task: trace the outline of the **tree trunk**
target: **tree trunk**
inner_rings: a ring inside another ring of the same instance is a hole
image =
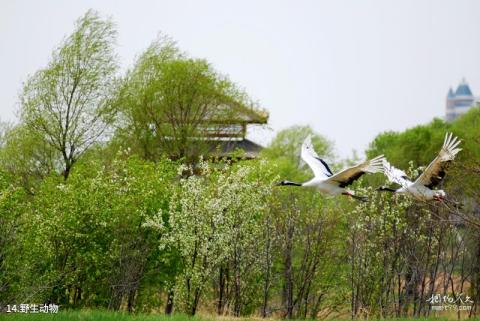
[[[220,267],[219,274],[219,294],[217,306],[217,314],[222,316],[223,312],[225,296],[225,284],[226,282],[225,271],[223,267]]]
[[[130,290],[128,295],[127,310],[129,312],[133,312],[135,303],[136,292],[136,288]]]
[[[265,222],[266,243],[265,248],[265,264],[263,294],[263,298],[261,314],[263,318],[266,318],[267,316],[268,303],[270,286],[271,262],[271,254],[272,248],[270,226],[270,215]]]
[[[167,302],[165,308],[165,314],[169,315],[173,312],[174,302],[174,293],[173,289],[169,289],[167,293]]]
[[[122,301],[124,293],[122,289],[117,289],[113,288],[112,291],[112,293],[109,304],[108,309],[115,311],[118,311],[120,308]]]
[[[201,292],[200,289],[197,289],[195,290],[194,299],[192,303],[190,311],[189,311],[191,316],[194,316],[196,313],[200,299]]]
[[[293,278],[292,255],[293,242],[294,226],[288,221],[286,240],[286,244],[284,252],[284,303],[286,312],[285,313],[285,317],[289,319],[293,318]]]

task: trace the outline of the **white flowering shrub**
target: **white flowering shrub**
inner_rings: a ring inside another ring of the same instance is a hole
[[[232,309],[239,315],[249,299],[249,295],[255,292],[258,285],[254,282],[260,272],[262,256],[261,252],[263,235],[262,224],[267,207],[266,199],[272,191],[274,175],[265,162],[253,162],[230,165],[222,163],[211,163],[202,160],[195,169],[198,174],[181,179],[179,187],[173,194],[167,218],[160,213],[146,224],[157,228],[164,232],[159,245],[164,249],[176,249],[181,261],[181,270],[175,282],[175,301],[179,310],[194,315],[202,297],[221,267],[228,267],[232,274],[232,286],[235,290]]]

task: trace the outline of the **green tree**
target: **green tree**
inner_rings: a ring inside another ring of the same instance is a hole
[[[367,153],[371,155],[382,153],[396,166],[404,169],[409,168],[418,169],[410,176],[413,180],[436,156],[442,145],[446,132],[452,132],[462,140],[461,151],[450,165],[441,188],[447,191],[447,199],[441,203],[429,203],[413,202],[407,207],[401,205],[402,197],[395,201],[397,226],[382,218],[388,207],[374,201],[371,208],[362,210],[371,217],[376,216],[376,221],[368,223],[365,238],[358,243],[376,251],[381,251],[386,262],[395,262],[397,274],[397,290],[390,294],[382,292],[379,287],[365,288],[366,297],[358,298],[356,307],[362,309],[362,305],[366,304],[366,309],[371,311],[372,303],[367,303],[370,299],[377,305],[378,300],[385,301],[379,314],[408,315],[428,315],[430,310],[424,299],[434,293],[459,293],[465,290],[465,283],[470,282],[470,296],[475,297],[479,295],[480,273],[478,255],[480,251],[478,208],[480,201],[478,190],[479,146],[479,108],[475,107],[450,124],[436,118],[428,124],[413,127],[402,132],[389,132],[378,135],[372,143]],[[385,236],[389,237],[395,232],[392,241],[396,249],[389,255],[388,245],[382,250],[377,248]],[[386,232],[380,237],[373,232],[380,227],[375,223],[381,221]],[[357,284],[376,284],[376,281],[365,281],[360,278]],[[369,271],[374,271],[376,266],[382,271],[384,267],[376,265],[373,261]],[[358,276],[368,276],[358,264],[359,272]],[[400,224],[406,226],[402,236],[398,228]],[[389,278],[388,274],[382,273],[382,283]],[[359,257],[360,261],[370,254],[362,256],[360,248]],[[382,288],[393,289],[396,285],[387,285]],[[368,211],[376,208],[375,214]],[[470,315],[475,313],[475,305]],[[404,282],[405,287],[399,287]]]
[[[30,191],[38,183],[52,172],[61,168],[61,157],[57,150],[53,149],[37,132],[32,131],[24,125],[18,125],[7,130],[4,135],[2,146],[0,150],[0,165],[2,169],[11,174],[15,181]]]
[[[21,301],[27,298],[49,301],[68,306],[81,306],[98,305],[116,310],[124,303],[129,311],[134,311],[136,304],[136,299],[141,288],[150,286],[143,282],[145,273],[150,273],[158,264],[160,252],[156,251],[159,236],[156,230],[146,230],[141,226],[149,217],[153,217],[159,211],[168,209],[170,189],[173,178],[176,174],[176,165],[167,160],[159,160],[156,164],[133,157],[128,159],[122,153],[107,166],[99,161],[79,162],[78,166],[67,181],[55,176],[48,177],[38,188],[28,210],[23,218],[21,240],[23,256],[18,260],[19,288],[16,299]]]
[[[23,122],[39,137],[60,153],[63,164],[63,176],[67,178],[73,165],[84,152],[93,144],[103,137],[114,112],[109,102],[114,89],[117,61],[113,48],[116,38],[116,33],[113,23],[109,20],[104,20],[95,12],[91,10],[76,22],[74,32],[61,43],[54,53],[47,67],[38,71],[25,82],[20,98],[21,104],[21,117]]]
[[[444,137],[450,126],[442,120],[438,119],[434,119],[431,123],[424,125],[419,125],[409,129],[401,133],[391,131],[380,134],[371,143],[367,151],[367,155],[371,157],[375,155],[382,154],[386,155],[391,163],[400,168],[407,168],[410,166],[409,162],[413,161],[414,167],[427,166],[437,154],[443,143]]]
[[[347,269],[343,263],[345,250],[342,242],[346,234],[345,223],[346,213],[351,207],[345,199],[328,199],[314,189],[301,189],[278,187],[272,193],[268,203],[270,215],[265,223],[265,230],[274,232],[274,246],[264,252],[273,256],[271,264],[265,270],[262,315],[266,318],[269,308],[269,297],[281,298],[283,316],[290,318],[317,318],[317,314],[322,310],[327,314],[332,313],[344,297],[344,280]],[[278,133],[269,146],[261,154],[275,165],[275,170],[279,177],[297,180],[305,180],[313,175],[307,165],[302,167],[300,155],[301,146],[306,136],[311,134],[314,146],[319,155],[330,162],[333,158],[333,144],[307,126],[293,126]],[[334,162],[333,167],[339,167]]]
[[[202,59],[194,59],[187,56],[178,49],[173,41],[165,37],[161,37],[153,42],[139,58],[132,69],[127,72],[117,96],[116,103],[122,111],[122,127],[117,131],[118,145],[127,144],[144,158],[153,160],[164,154],[173,159],[186,158],[187,162],[195,160],[209,150],[211,143],[208,138],[219,133],[231,124],[241,120],[238,116],[240,112],[252,110],[254,105],[244,92],[240,90],[226,77],[216,72],[208,62]]]
[[[300,158],[301,146],[303,142],[308,135],[312,135],[312,142],[318,154],[322,157],[328,160],[333,158],[333,144],[326,138],[314,132],[314,130],[309,126],[302,126],[296,125],[280,131],[271,142],[268,147],[263,151],[263,155],[272,159],[286,159],[292,164],[300,165]]]
[[[21,230],[22,214],[28,207],[28,197],[25,189],[11,184],[12,176],[3,171],[0,171],[0,265],[0,305],[4,306],[14,301],[18,286],[17,272],[19,259],[22,255]]]

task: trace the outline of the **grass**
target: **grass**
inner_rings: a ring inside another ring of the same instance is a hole
[[[0,320],[11,321],[21,321],[25,320],[32,321],[230,321],[234,320],[245,321],[259,321],[264,319],[256,318],[250,318],[238,319],[226,317],[218,317],[214,316],[210,317],[190,317],[185,315],[177,314],[172,316],[168,316],[161,314],[131,314],[119,312],[115,312],[104,310],[92,310],[84,309],[82,310],[74,310],[62,311],[56,314],[31,314],[12,313],[8,314],[4,313],[0,313]],[[390,320],[401,321],[413,320],[418,321],[439,321],[448,320],[447,318],[441,317],[432,317],[428,318],[408,319],[409,318],[392,319]],[[480,321],[480,318],[474,318],[468,320],[476,321]],[[271,321],[275,319],[268,319]]]
[[[192,321],[192,318],[184,315],[176,315],[172,317],[169,317],[165,315],[143,314],[131,314],[120,312],[115,312],[103,310],[90,310],[84,309],[82,310],[77,310],[61,311],[58,313],[31,314],[13,313],[5,314],[7,313],[0,314],[0,320],[11,321],[21,321],[25,320],[32,321]],[[201,319],[194,318],[199,321]]]

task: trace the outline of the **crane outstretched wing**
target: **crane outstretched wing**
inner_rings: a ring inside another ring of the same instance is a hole
[[[312,170],[315,176],[321,178],[327,178],[333,175],[328,165],[325,161],[321,159],[314,149],[311,140],[311,134],[305,140],[302,145],[301,152],[301,157],[309,166]]]
[[[335,183],[340,187],[345,187],[351,184],[356,180],[360,178],[363,174],[368,173],[376,173],[382,171],[382,161],[385,159],[383,155],[379,155],[379,156],[361,163],[355,166],[347,168],[329,177],[327,181]]]
[[[383,172],[390,182],[397,184],[404,188],[407,188],[411,183],[406,173],[402,170],[398,169],[393,166],[385,159],[383,161]]]
[[[439,184],[443,179],[445,177],[447,168],[456,155],[461,149],[456,147],[462,142],[457,137],[453,137],[453,133],[447,133],[442,148],[437,156],[429,165],[421,175],[415,180],[414,184],[420,184],[425,186],[429,188],[432,188]]]

